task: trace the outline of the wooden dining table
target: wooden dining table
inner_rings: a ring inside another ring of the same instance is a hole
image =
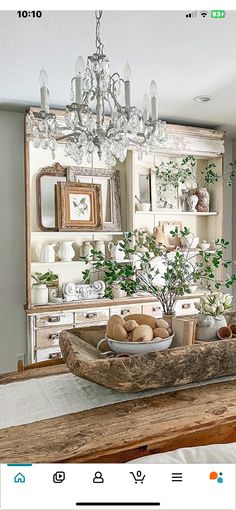
[[[124,462],[155,453],[170,451],[178,448],[205,445],[216,443],[228,443],[236,441],[236,380],[229,380],[192,388],[188,388],[150,397],[141,396],[140,398],[83,411],[21,425],[0,429],[0,463],[69,463]],[[67,367],[62,364],[53,366],[30,369],[15,373],[0,375],[0,385],[21,381],[61,374],[68,373]]]

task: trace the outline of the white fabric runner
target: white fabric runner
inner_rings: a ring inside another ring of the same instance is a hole
[[[130,461],[130,463],[141,464],[192,464],[196,463],[203,464],[220,464],[235,463],[236,455],[236,443],[230,443],[226,444],[213,444],[205,446],[184,448],[168,452],[150,455]]]
[[[42,420],[65,415],[116,403],[180,390],[214,383],[232,380],[236,380],[236,376],[218,378],[207,382],[190,384],[183,386],[138,392],[139,393],[124,393],[112,390],[106,388],[75,376],[71,374],[57,375],[0,385],[0,429],[34,422]]]

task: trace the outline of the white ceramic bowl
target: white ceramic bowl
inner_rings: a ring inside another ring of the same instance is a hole
[[[132,342],[118,341],[111,339],[107,337],[107,341],[109,346],[111,350],[119,354],[141,354],[165,350],[169,348],[173,340],[174,334],[171,335],[171,336],[161,341],[139,342]]]
[[[199,242],[199,237],[185,236],[184,237],[180,237],[180,242],[182,247],[186,248],[195,249],[197,246]]]

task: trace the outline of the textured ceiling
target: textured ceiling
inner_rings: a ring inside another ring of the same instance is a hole
[[[144,92],[148,91],[151,79],[155,79],[158,86],[160,116],[168,120],[225,128],[230,136],[236,136],[236,11],[228,12],[226,18],[222,20],[204,19],[199,16],[193,19],[187,19],[184,12],[108,11],[103,13],[102,28],[102,39],[111,64],[111,70],[123,73],[124,63],[128,60],[132,69],[133,76],[132,87],[132,103],[141,106]],[[39,100],[38,76],[42,64],[47,71],[52,105],[61,107],[69,102],[69,84],[74,72],[74,64],[79,54],[86,56],[94,51],[94,14],[90,11],[44,11],[42,19],[19,19],[14,11],[0,11],[1,30],[0,47],[0,108],[12,108],[38,104]],[[201,104],[197,103],[192,99],[198,95],[210,95],[212,102]]]

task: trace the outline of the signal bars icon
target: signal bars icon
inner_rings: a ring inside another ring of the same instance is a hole
[[[196,18],[197,16],[197,11],[191,11],[186,14],[186,18]]]

